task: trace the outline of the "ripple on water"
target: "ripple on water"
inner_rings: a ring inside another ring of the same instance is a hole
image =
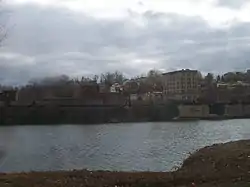
[[[248,119],[240,120],[182,122],[174,123],[143,123],[92,125],[73,125],[51,126],[24,126],[0,127],[0,172],[24,171],[37,170],[83,169],[126,170],[132,170],[141,171],[145,170],[158,171],[165,171],[170,170],[174,167],[180,165],[185,158],[192,152],[204,146],[216,143],[242,139],[250,139],[250,128]]]

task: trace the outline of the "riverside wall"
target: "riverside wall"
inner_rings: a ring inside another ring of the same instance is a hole
[[[204,105],[166,103],[168,104],[161,104],[133,105],[129,107],[125,105],[99,105],[94,106],[80,105],[18,105],[0,106],[0,125],[17,124],[89,124],[106,123],[129,122],[156,121],[169,121],[175,119],[186,119],[190,118],[199,119],[212,119],[221,118],[225,119],[230,118],[241,118],[250,117],[250,104],[224,105],[212,105],[214,106]]]
[[[219,119],[225,118],[223,119],[232,118],[249,118],[250,116],[250,104],[214,104],[210,105],[200,104],[187,104],[189,105],[184,104],[180,104],[178,107],[179,111],[179,118],[189,118],[208,119],[212,119],[221,118]]]
[[[153,121],[164,121],[172,119],[178,115],[177,108],[171,104],[165,105],[137,105],[129,107],[125,106],[111,105],[89,106],[83,105],[65,105],[61,106],[57,105],[13,105],[2,107],[0,107],[0,123],[3,124],[72,124],[88,124],[105,123],[128,122]]]

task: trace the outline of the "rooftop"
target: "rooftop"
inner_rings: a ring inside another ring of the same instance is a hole
[[[187,72],[198,73],[198,70],[197,70],[183,69],[181,70],[180,70],[169,72],[164,73],[161,75],[169,75],[170,73],[170,75],[183,72]]]

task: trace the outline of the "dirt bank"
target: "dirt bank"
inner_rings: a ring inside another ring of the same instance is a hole
[[[155,172],[140,172],[136,173],[97,171],[93,172],[84,170],[82,171],[58,172],[46,172],[42,173],[40,172],[16,174],[0,174],[0,187],[79,187],[107,187],[111,186],[124,187],[134,186],[145,187],[173,187],[171,186],[180,187],[191,186],[202,187],[250,187],[250,140],[233,142],[206,147],[198,151],[185,160],[182,167],[178,171],[172,172],[163,172],[159,173]]]

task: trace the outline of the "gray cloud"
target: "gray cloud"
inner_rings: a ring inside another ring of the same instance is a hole
[[[242,7],[242,6],[248,2],[248,0],[218,0],[217,3],[217,5],[226,7],[234,9],[238,9]]]
[[[11,18],[9,21],[13,26],[8,38],[5,42],[0,52],[0,81],[4,83],[15,84],[22,84],[33,78],[63,74],[67,74],[71,76],[87,75],[109,71],[119,70],[130,76],[143,73],[153,68],[169,70],[184,68],[188,68],[199,69],[205,72],[211,71],[217,73],[232,70],[243,70],[250,67],[249,58],[250,27],[248,23],[239,23],[227,29],[215,29],[208,26],[205,21],[198,17],[190,17],[173,14],[165,14],[148,11],[142,15],[129,11],[131,17],[118,20],[106,20],[94,18],[81,13],[74,13],[65,9],[47,8],[43,8],[35,5],[9,6],[12,13]]]

